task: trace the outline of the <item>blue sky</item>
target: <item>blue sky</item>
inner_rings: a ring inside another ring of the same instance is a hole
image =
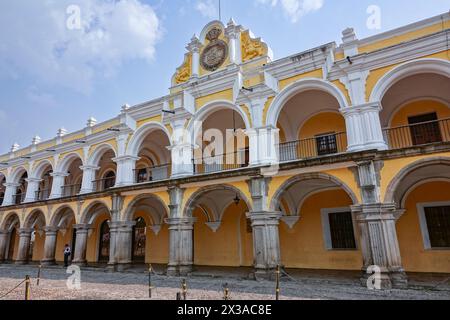
[[[167,95],[171,77],[182,61],[186,45],[194,33],[198,34],[206,23],[218,17],[217,0],[13,0],[2,0],[0,7],[0,154],[9,151],[11,145],[16,142],[23,147],[30,145],[33,136],[38,135],[44,140],[54,137],[58,129],[64,126],[69,132],[83,128],[88,118],[93,115],[98,121],[104,121],[117,115],[125,102],[131,105]],[[222,0],[222,19],[225,23],[231,16],[238,23],[252,30],[255,35],[260,36],[270,45],[276,59],[332,41],[340,43],[341,31],[347,27],[353,27],[361,38],[446,12],[450,9],[450,0],[369,0]],[[381,10],[381,30],[367,29],[366,22],[369,16],[366,9],[371,5],[377,5]],[[68,29],[66,21],[72,17],[73,8],[67,13],[68,7],[74,3],[80,8],[81,28]]]

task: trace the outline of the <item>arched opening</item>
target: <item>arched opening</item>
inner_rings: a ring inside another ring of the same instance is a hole
[[[98,258],[98,262],[102,263],[107,263],[109,260],[110,244],[110,240],[111,236],[110,231],[109,220],[105,220],[101,223],[100,228],[99,243]]]
[[[111,149],[106,147],[99,150],[94,157],[94,163],[99,169],[96,173],[96,178],[93,182],[93,189],[98,192],[106,190],[115,186],[116,180],[117,165],[113,160],[115,157],[115,152]]]
[[[399,245],[403,266],[406,272],[450,273],[450,267],[448,263],[450,255],[450,159],[431,159],[417,162],[404,169],[391,183],[388,188],[387,200],[396,203],[397,207],[403,210],[396,224]]]
[[[64,160],[64,164],[61,169],[61,172],[67,174],[64,180],[64,184],[62,187],[61,195],[64,197],[74,196],[80,193],[82,182],[83,172],[81,169],[83,163],[81,159],[78,155],[73,155]]]
[[[272,202],[273,209],[283,213],[282,221],[279,228],[281,259],[282,264],[287,268],[343,270],[360,270],[362,265],[362,254],[357,246],[359,237],[351,208],[356,201],[355,195],[344,185],[338,180],[330,176],[312,174],[295,177],[287,181],[277,192]]]
[[[86,224],[91,226],[87,240],[86,249],[86,259],[88,263],[99,263],[103,264],[109,261],[109,254],[110,236],[109,223],[111,220],[110,212],[107,206],[102,202],[95,202],[90,205],[86,209],[80,221],[81,224]]]
[[[1,206],[4,200],[5,190],[6,189],[4,185],[4,184],[6,181],[6,179],[4,175],[0,174],[0,206]]]
[[[17,176],[20,177],[15,181],[18,185],[16,189],[15,193],[13,196],[13,204],[18,205],[24,202],[26,195],[28,183],[27,181],[28,177],[28,173],[23,169],[22,169],[18,172]]]
[[[237,188],[225,186],[225,187],[208,188],[200,191],[195,194],[192,199],[188,201],[187,208],[190,216],[196,218],[193,235],[194,261],[194,265],[198,267],[207,266],[236,267],[251,267],[253,264],[253,237],[251,223],[245,214],[250,211],[248,200]]]
[[[151,263],[152,264],[167,264],[169,260],[169,232],[168,225],[164,224],[164,220],[168,215],[168,209],[158,197],[151,195],[142,195],[133,200],[126,212],[125,217],[125,221],[133,221],[136,223],[133,228],[131,248],[131,255],[133,264]]]
[[[53,179],[52,175],[53,171],[51,164],[47,164],[39,168],[38,167],[36,174],[38,175],[35,177],[41,180],[38,189],[35,194],[35,200],[38,201],[42,201],[47,200],[50,196],[52,189],[52,185]]]
[[[136,138],[138,147],[137,155],[139,159],[136,164],[135,175],[136,182],[139,183],[162,180],[169,178],[171,174],[171,154],[168,148],[170,145],[170,141],[167,133],[160,128],[156,128],[152,126],[147,130],[143,131],[146,133],[140,135]]]
[[[235,110],[229,107],[219,107],[197,119],[201,124],[194,134],[194,138],[195,144],[200,147],[194,150],[194,165],[195,173],[199,174],[216,172],[241,168],[249,165],[249,147],[248,139],[243,131],[246,129],[246,123],[242,115]],[[202,107],[207,108],[208,106]]]
[[[450,141],[450,89],[450,75],[446,76],[432,73],[418,73],[404,78],[394,83],[388,88],[383,97],[381,102],[383,107],[380,118],[384,131],[385,138],[391,149],[403,148],[408,147]]]
[[[58,262],[64,262],[64,253],[65,245],[67,244],[70,246],[72,254],[72,260],[75,249],[76,231],[73,227],[76,222],[75,218],[75,214],[71,208],[65,206],[57,210],[50,224],[52,226],[57,228],[58,232],[56,240],[56,249],[55,260]]]
[[[5,248],[5,261],[10,262],[15,261],[17,257],[19,240],[18,230],[20,227],[20,222],[19,218],[17,214],[13,213],[8,216],[5,220],[4,225],[3,223],[2,229],[8,232],[7,241]]]
[[[41,210],[36,210],[31,213],[25,221],[24,228],[32,230],[26,257],[27,261],[40,261],[44,258],[45,237],[45,233],[44,229],[46,225],[46,219],[44,214]]]
[[[347,151],[346,123],[344,118],[339,111],[341,107],[336,97],[329,93],[321,90],[313,89],[302,91],[293,95],[282,105],[277,118],[277,127],[280,131],[280,142],[279,155],[280,161],[289,161],[333,154]]]

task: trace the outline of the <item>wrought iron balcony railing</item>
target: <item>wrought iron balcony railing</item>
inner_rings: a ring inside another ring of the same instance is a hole
[[[43,190],[36,191],[35,194],[35,200],[38,201],[43,201],[48,199],[50,195],[51,190],[49,189],[41,189]]]
[[[62,197],[69,197],[77,195],[80,192],[81,188],[81,184],[75,184],[71,185],[65,185],[61,187],[62,195]]]
[[[113,177],[109,177],[92,181],[93,185],[93,190],[94,192],[98,192],[106,190],[111,188],[114,187],[116,181],[116,177],[114,175]]]
[[[248,167],[249,163],[249,149],[243,149],[236,152],[232,153],[218,155],[216,156],[193,159],[194,170],[194,174],[198,174],[213,173],[225,171],[238,169]]]
[[[155,181],[159,181],[167,179],[171,176],[171,164],[163,164],[165,165],[160,165],[156,166],[137,169],[134,170],[134,175],[136,183],[141,183]]]

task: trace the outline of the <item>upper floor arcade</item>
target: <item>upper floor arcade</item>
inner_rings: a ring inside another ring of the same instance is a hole
[[[31,146],[21,149],[15,144],[9,153],[0,157],[0,197],[4,206],[36,202],[104,191],[111,188],[198,175],[325,157],[368,150],[395,150],[414,149],[419,146],[447,144],[450,139],[450,66],[449,36],[450,17],[448,13],[366,39],[358,39],[351,28],[343,32],[342,44],[331,43],[285,58],[273,60],[272,51],[264,41],[231,20],[227,26],[216,20],[205,26],[199,37],[194,36],[188,45],[182,66],[175,71],[169,95],[132,107],[125,105],[116,118],[99,124],[91,117],[83,129],[73,133],[60,129],[54,139],[42,142],[35,136]]]

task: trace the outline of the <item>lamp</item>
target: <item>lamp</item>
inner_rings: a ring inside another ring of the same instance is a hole
[[[237,207],[238,204],[239,206],[239,204],[241,200],[238,194],[236,194],[236,196],[233,200]]]

